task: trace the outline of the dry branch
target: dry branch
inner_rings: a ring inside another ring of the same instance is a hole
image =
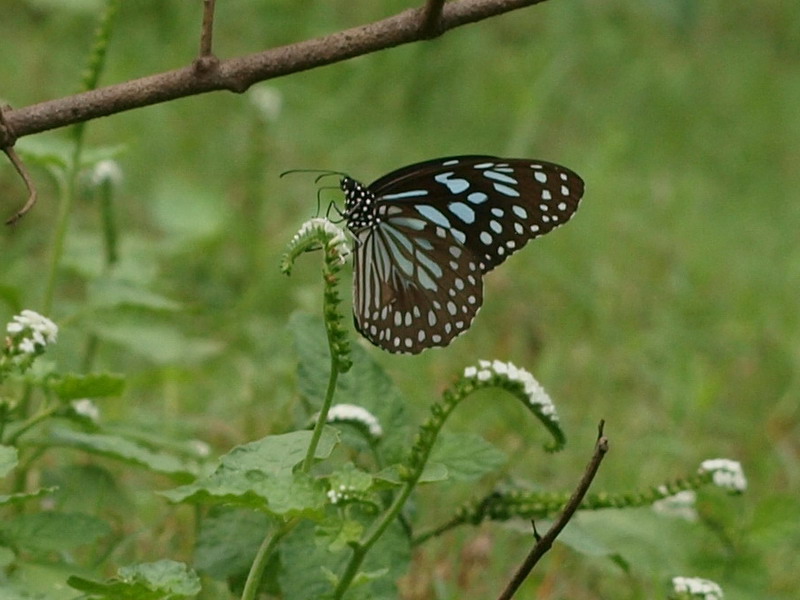
[[[322,37],[219,62],[199,60],[190,66],[4,112],[8,131],[0,133],[0,148],[8,147],[17,138],[133,109],[216,90],[226,90],[241,93],[257,82],[333,63],[357,56],[436,36],[454,28],[539,3],[545,0],[457,0],[443,4],[433,0],[422,7],[407,10],[389,18]],[[210,34],[206,48],[210,47]],[[436,18],[440,7],[441,15]]]

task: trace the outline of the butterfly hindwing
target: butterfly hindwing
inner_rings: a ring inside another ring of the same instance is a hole
[[[428,347],[446,345],[455,337],[468,329],[482,302],[482,274],[477,260],[444,229],[420,218],[410,204],[380,204],[377,211],[382,226],[365,230],[359,235],[354,260],[354,318],[357,329],[374,344],[394,352],[417,353]]]

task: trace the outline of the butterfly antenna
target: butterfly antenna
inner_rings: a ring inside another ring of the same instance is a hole
[[[278,176],[281,178],[289,174],[302,173],[314,173],[319,174],[315,181],[316,184],[321,178],[332,175],[347,176],[347,174],[339,171],[320,169],[292,169],[283,172]]]

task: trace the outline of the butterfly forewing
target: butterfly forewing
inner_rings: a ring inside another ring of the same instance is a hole
[[[373,343],[392,352],[417,353],[428,347],[447,345],[453,338],[467,329],[482,303],[482,274],[496,267],[530,240],[566,222],[576,210],[584,189],[583,180],[569,169],[548,162],[473,155],[438,159],[410,165],[387,174],[366,187],[346,177],[341,182],[347,200],[345,214],[348,226],[357,240],[355,256],[354,311],[356,327]]]
[[[424,162],[401,169],[379,179],[367,188],[377,196],[378,202],[411,203],[423,214],[435,219],[478,256],[483,272],[489,271],[534,238],[544,234],[567,221],[576,211],[584,189],[583,180],[572,171],[556,164],[528,159],[504,159],[488,156],[463,156]]]

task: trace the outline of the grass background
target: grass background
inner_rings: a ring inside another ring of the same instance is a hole
[[[124,178],[117,200],[122,256],[119,272],[186,306],[177,316],[129,311],[112,315],[86,310],[87,282],[100,271],[100,230],[95,200],[83,198],[74,211],[52,315],[63,329],[53,357],[63,370],[83,368],[88,330],[102,340],[93,366],[124,372],[130,379],[125,397],[103,404],[104,419],[195,436],[213,443],[215,452],[292,426],[298,410],[287,320],[293,310],[317,311],[321,298],[316,258],[300,263],[290,280],[278,274],[279,255],[298,226],[315,213],[315,187],[310,177],[277,178],[284,169],[335,168],[367,182],[404,164],[440,155],[474,153],[537,157],[565,164],[583,176],[588,186],[582,208],[570,225],[533,244],[486,279],[486,304],[469,332],[446,349],[406,358],[371,351],[394,377],[419,415],[461,368],[479,358],[501,358],[529,368],[553,395],[571,441],[565,453],[552,457],[540,454],[541,435],[513,403],[484,396],[455,414],[454,428],[483,434],[511,454],[507,475],[555,490],[572,486],[588,457],[598,420],[605,417],[613,448],[594,485],[613,492],[635,489],[690,472],[705,458],[727,456],[743,463],[751,488],[739,499],[700,496],[717,519],[682,542],[664,532],[663,546],[651,555],[632,539],[634,576],[630,577],[605,556],[585,557],[559,544],[547,558],[521,598],[647,598],[659,595],[666,563],[719,581],[731,598],[792,599],[800,583],[794,566],[800,547],[800,433],[798,409],[800,349],[800,201],[800,5],[791,2],[557,0],[452,32],[438,40],[402,47],[258,85],[244,96],[218,93],[117,115],[87,125],[90,149],[117,147]],[[76,92],[101,3],[93,0],[0,0],[0,97],[18,107]],[[379,2],[230,0],[219,3],[215,43],[222,58],[316,36],[387,16],[410,5],[396,0]],[[531,541],[515,527],[494,525],[458,532],[422,550],[407,586],[409,598],[486,598],[495,595]],[[185,65],[197,50],[201,2],[144,0],[123,3],[102,83],[113,83]],[[5,321],[19,306],[40,309],[56,212],[57,185],[39,168],[40,204],[17,228],[0,231],[0,315]],[[190,543],[180,536],[190,517],[151,497],[159,483],[130,472],[127,491],[136,507],[124,527],[140,532],[115,551],[115,560],[188,556]],[[454,486],[424,492],[417,508],[435,524],[474,489]],[[0,166],[1,211],[11,215],[24,192],[8,164]],[[58,131],[19,141],[21,151],[58,150],[67,133]],[[622,532],[627,513],[592,515]],[[51,469],[81,456],[51,457]]]

